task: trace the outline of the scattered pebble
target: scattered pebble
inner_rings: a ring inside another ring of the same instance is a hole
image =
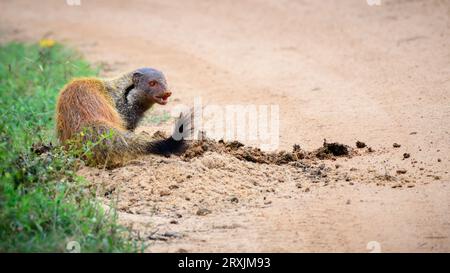
[[[404,153],[403,156],[404,159],[406,159],[410,157],[410,154],[408,153]]]
[[[407,170],[402,168],[403,169],[399,169],[395,172],[397,172],[397,174],[404,174],[408,171]]]
[[[160,193],[161,198],[163,196],[167,196],[171,194],[171,192],[167,190],[161,190]]]
[[[231,203],[238,203],[239,201],[240,200],[236,197],[232,197],[230,200]]]
[[[367,145],[363,142],[359,141],[356,142],[356,147],[359,148],[365,148],[366,146]]]
[[[397,143],[393,143],[393,147],[396,148],[400,148],[401,146],[401,145]]]
[[[163,232],[162,236],[170,238],[179,238],[183,237],[182,234],[178,233],[179,232],[168,231],[164,233]]]
[[[197,210],[196,215],[200,216],[204,216],[210,214],[211,212],[211,211],[205,208],[201,208]]]

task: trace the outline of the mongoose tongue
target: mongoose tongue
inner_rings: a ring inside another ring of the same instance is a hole
[[[154,97],[157,103],[164,105],[168,102],[167,100],[171,95],[173,93],[169,92],[166,92],[161,95],[157,96]]]
[[[161,98],[165,100],[169,97],[170,97],[172,93],[170,92],[166,92],[166,94],[165,92]]]

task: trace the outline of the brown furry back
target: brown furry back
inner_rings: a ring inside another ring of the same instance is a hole
[[[112,99],[101,80],[92,78],[75,79],[64,87],[60,93],[56,109],[56,126],[58,137],[62,144],[68,148],[74,147],[76,151],[87,143],[94,145],[86,149],[80,149],[80,156],[89,165],[111,167],[120,166],[139,155],[148,153],[163,154],[178,153],[185,148],[184,139],[176,140],[171,137],[164,139],[154,139],[144,134],[135,134],[126,130],[123,120],[118,112]],[[181,116],[177,123],[176,131],[180,132],[181,125],[186,123],[186,129],[190,127]],[[182,130],[183,134],[190,129]]]
[[[83,78],[74,80],[65,86],[60,93],[57,104],[56,113],[56,120],[57,134],[60,141],[63,142],[69,139],[79,132],[85,127],[94,124],[101,124],[116,130],[121,131],[125,130],[123,126],[123,122],[119,114],[114,107],[111,97],[106,92],[106,90],[101,80],[89,78]]]

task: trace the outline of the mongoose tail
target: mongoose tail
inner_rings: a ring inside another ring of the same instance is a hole
[[[169,138],[154,141],[149,143],[147,150],[148,153],[155,154],[163,155],[167,156],[171,154],[180,154],[184,152],[188,147],[187,143],[188,139],[192,137],[193,132],[194,128],[193,123],[193,117],[195,111],[191,110],[187,113],[181,113],[179,118],[176,120],[173,133]]]

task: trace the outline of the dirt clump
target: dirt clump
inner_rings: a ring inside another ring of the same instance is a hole
[[[333,143],[329,143],[328,144],[326,140],[324,140],[323,147],[320,148],[310,153],[317,158],[322,160],[325,159],[333,159],[334,157],[345,156],[350,156],[352,151],[352,150],[349,146],[339,143],[335,142]]]
[[[181,157],[185,160],[189,160],[193,158],[198,157],[209,151],[221,154],[229,154],[240,160],[263,164],[273,164],[280,165],[299,160],[305,158],[305,153],[300,149],[295,149],[291,152],[279,151],[281,152],[265,152],[257,148],[245,146],[242,142],[236,141],[227,142],[223,140],[216,141],[208,139],[203,139],[192,142],[190,146]]]
[[[367,146],[364,142],[358,141],[356,143],[356,147],[362,149],[360,148],[365,148]]]
[[[246,146],[242,143],[238,141],[232,141],[228,142],[223,140],[216,141],[209,139],[203,139],[201,140],[193,141],[181,157],[185,160],[189,160],[202,155],[207,151],[216,152],[222,154],[228,154],[233,156],[240,160],[256,163],[282,165],[297,161],[304,159],[308,159],[312,160],[317,159],[333,159],[334,157],[347,156],[351,156],[352,149],[346,145],[338,143],[328,143],[324,140],[323,147],[310,152],[303,150],[298,144],[294,145],[292,151],[265,152],[258,148]]]

